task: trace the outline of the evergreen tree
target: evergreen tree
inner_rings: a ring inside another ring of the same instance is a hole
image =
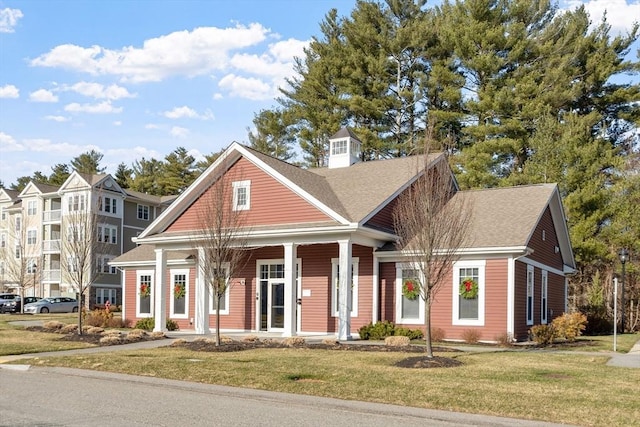
[[[204,159],[196,163],[195,167],[196,171],[196,175],[198,176],[204,172],[207,168],[217,160],[224,151],[224,149],[219,150],[221,151],[215,153],[211,153],[207,155],[204,155]]]
[[[252,148],[263,153],[285,161],[290,160],[293,156],[292,146],[294,139],[291,133],[290,125],[281,110],[263,110],[259,113],[254,115],[253,123],[256,129],[255,134],[248,128],[248,138]]]
[[[133,179],[129,188],[132,190],[152,195],[165,195],[158,184],[157,179],[163,172],[163,163],[153,158],[148,160],[143,157],[142,159],[135,161],[132,168],[133,172]]]
[[[59,186],[63,184],[67,179],[70,175],[69,169],[68,165],[64,164],[56,164],[51,168],[52,172],[48,179],[48,182],[53,185],[57,185]]]
[[[123,161],[118,166],[114,177],[116,181],[121,188],[129,188],[130,184],[133,179],[133,169],[129,168]]]
[[[161,174],[156,177],[158,186],[159,186],[163,195],[176,195],[182,192],[192,183],[196,176],[195,169],[195,158],[189,154],[184,147],[179,147],[166,156],[163,165]]]
[[[72,169],[80,173],[89,174],[103,174],[106,168],[100,166],[100,162],[103,158],[103,154],[98,152],[92,149],[91,151],[83,153],[73,159],[70,164]]]

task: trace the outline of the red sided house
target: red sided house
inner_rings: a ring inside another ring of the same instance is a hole
[[[350,130],[343,129],[331,138],[329,168],[303,169],[235,143],[135,240],[140,245],[111,262],[123,271],[123,316],[134,321],[147,317],[155,317],[155,330],[165,330],[166,320],[171,318],[182,329],[205,335],[215,330],[216,304],[200,266],[204,256],[198,242],[202,205],[211,201],[207,196],[222,181],[234,194],[225,205],[227,212],[243,212],[242,232],[246,257],[240,272],[228,279],[231,285],[219,303],[221,331],[280,332],[282,336],[335,334],[339,340],[350,340],[364,324],[385,320],[410,328],[424,328],[423,300],[408,300],[402,293],[403,276],[411,269],[406,255],[394,245],[398,237],[394,232],[392,213],[394,202],[418,177],[417,156],[359,163],[360,143]],[[460,340],[466,329],[477,329],[482,341],[493,341],[508,334],[516,339],[525,339],[532,325],[549,322],[567,309],[567,275],[576,267],[557,185],[546,184],[459,192],[453,196],[471,199],[471,244],[459,250],[459,258],[452,266],[450,276],[437,292],[432,309],[432,326],[443,330],[447,339]],[[459,285],[469,277],[479,286],[476,298],[462,298]],[[446,165],[446,157],[434,153],[428,158],[430,167]]]

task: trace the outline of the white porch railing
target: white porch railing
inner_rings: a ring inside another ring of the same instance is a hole
[[[61,240],[59,239],[55,239],[57,240],[47,240],[43,241],[43,251],[46,252],[60,252],[60,246]]]
[[[61,221],[61,211],[60,209],[58,210],[54,210],[44,211],[44,216],[43,221],[46,222],[57,222]]]
[[[43,273],[43,281],[60,281],[61,275],[61,271],[59,270],[44,270]]]

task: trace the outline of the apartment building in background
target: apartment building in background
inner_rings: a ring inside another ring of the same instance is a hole
[[[66,296],[75,297],[78,290],[64,272],[72,265],[74,255],[64,242],[72,236],[72,223],[79,215],[95,217],[94,238],[99,244],[93,247],[88,268],[97,278],[91,285],[85,297],[90,307],[108,302],[121,305],[122,297],[121,272],[116,268],[108,265],[109,261],[137,246],[131,240],[142,232],[173,200],[173,196],[159,197],[121,188],[110,174],[89,175],[73,172],[60,187],[31,181],[21,192],[0,188],[0,291],[23,292],[25,296]],[[88,240],[89,236],[75,236]]]

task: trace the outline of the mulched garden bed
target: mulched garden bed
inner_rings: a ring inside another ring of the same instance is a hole
[[[342,344],[338,342],[308,343],[300,341],[293,344],[287,344],[287,340],[275,340],[271,339],[239,341],[233,340],[226,340],[216,347],[214,339],[198,339],[193,341],[177,341],[171,346],[189,349],[193,351],[216,352],[234,352],[262,348],[292,348],[316,350],[339,351],[380,352],[412,353],[417,354],[426,352],[424,346],[411,345],[407,346],[389,346],[381,344]],[[394,366],[405,368],[437,368],[461,366],[462,362],[452,358],[436,356],[430,359],[423,355],[406,358],[399,361]],[[434,347],[434,351],[440,353],[444,352],[459,353],[459,350],[443,347]]]

